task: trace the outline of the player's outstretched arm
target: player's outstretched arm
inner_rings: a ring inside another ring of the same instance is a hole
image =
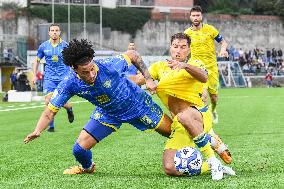
[[[36,75],[37,73],[38,67],[40,62],[41,61],[37,60],[34,62],[33,69],[33,75],[32,82],[35,86],[37,79]]]
[[[225,39],[221,39],[223,40],[220,42],[221,46],[220,55],[222,57],[228,57],[228,53],[227,50],[226,51],[228,45]]]
[[[140,86],[144,84],[145,84],[146,81],[145,80],[144,76],[140,73],[139,73],[135,75],[129,75],[128,78],[129,79],[135,83]]]
[[[145,82],[147,87],[153,95],[154,92],[155,93],[157,86],[151,76],[146,65],[145,64],[142,58],[137,51],[133,50],[128,50],[125,54],[129,57],[133,65],[141,72],[145,79]]]
[[[24,142],[26,144],[35,139],[39,137],[42,132],[43,131],[47,128],[49,124],[53,119],[56,114],[47,107],[46,107],[38,121],[37,125],[34,131],[25,137]]]

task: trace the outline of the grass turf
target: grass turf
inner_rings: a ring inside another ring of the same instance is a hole
[[[234,162],[232,166],[236,171],[237,177],[227,177],[221,181],[217,182],[212,181],[210,175],[204,175],[193,177],[174,178],[165,176],[162,169],[162,154],[164,143],[166,139],[155,133],[143,133],[138,131],[126,124],[117,132],[111,135],[96,146],[93,150],[93,158],[98,168],[94,175],[78,175],[68,176],[62,174],[63,170],[76,164],[72,154],[72,148],[75,140],[83,126],[88,120],[93,108],[92,104],[86,103],[74,104],[75,120],[73,124],[68,123],[66,111],[61,109],[55,120],[55,133],[44,132],[40,138],[26,145],[22,144],[24,137],[33,130],[43,108],[38,108],[5,112],[0,112],[0,188],[134,188],[266,188],[284,188],[284,160],[283,156],[284,122],[283,110],[284,104],[283,96],[284,88],[260,88],[256,89],[221,89],[218,108],[219,118],[219,124],[214,127],[215,131],[219,134],[228,145],[233,154]],[[0,103],[0,111],[12,105],[20,105],[16,103]],[[72,100],[82,100],[76,98]]]

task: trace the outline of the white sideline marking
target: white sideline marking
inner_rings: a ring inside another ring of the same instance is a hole
[[[13,108],[0,110],[0,112],[5,112],[12,111],[21,110],[32,109],[46,106],[44,105],[39,105],[37,106],[31,106],[27,107]],[[84,100],[82,101],[76,101],[70,103],[72,104],[77,104],[87,102],[89,102]]]

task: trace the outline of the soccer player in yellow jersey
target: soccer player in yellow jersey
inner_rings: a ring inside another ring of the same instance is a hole
[[[204,106],[202,95],[207,76],[207,74],[201,61],[197,60],[192,60],[186,63],[190,50],[190,38],[182,33],[177,33],[172,36],[171,41],[170,52],[172,60],[156,62],[150,66],[149,71],[153,79],[158,80],[157,93],[161,100],[167,107],[170,111],[173,117],[172,132],[170,139],[167,141],[163,157],[163,161],[165,173],[169,175],[178,176],[182,175],[175,169],[174,162],[174,157],[177,150],[187,146],[197,147],[202,152],[203,156],[207,159],[207,163],[203,164],[202,172],[204,172],[209,169],[211,170],[212,178],[214,180],[222,179],[223,173],[234,174],[234,172],[229,168],[221,165],[221,163],[215,157],[209,141],[217,143],[216,141],[207,134],[212,127],[212,122],[211,115],[207,113],[206,108],[197,109]]]
[[[191,46],[190,44],[191,52],[191,60],[199,60],[203,62],[208,72],[208,76],[207,87],[211,100],[212,107],[213,119],[214,123],[218,123],[218,116],[216,111],[216,107],[218,99],[219,78],[217,60],[215,46],[214,41],[215,41],[221,44],[220,57],[228,57],[228,52],[226,51],[227,43],[224,38],[220,35],[218,31],[214,26],[207,24],[202,24],[202,10],[200,6],[194,6],[190,12],[190,19],[192,23],[191,27],[190,27],[183,32],[188,35],[191,39]]]
[[[157,88],[157,94],[170,111],[174,119],[174,124],[172,124],[172,137],[171,141],[172,145],[167,145],[165,150],[163,159],[165,172],[169,175],[177,176],[181,175],[175,169],[173,160],[176,152],[180,144],[191,144],[196,145],[206,159],[209,165],[212,175],[212,180],[219,180],[223,178],[223,171],[221,163],[215,156],[209,141],[211,137],[204,132],[203,123],[203,118],[201,113],[197,107],[203,107],[202,97],[203,87],[207,79],[207,74],[200,61],[196,60],[189,62],[189,65],[186,61],[190,51],[189,47],[190,43],[190,38],[183,33],[178,33],[172,36],[170,51],[173,60],[156,62],[150,66],[149,71],[153,79],[159,81]],[[184,129],[180,136],[174,135],[177,127]],[[178,139],[182,135],[184,140]]]

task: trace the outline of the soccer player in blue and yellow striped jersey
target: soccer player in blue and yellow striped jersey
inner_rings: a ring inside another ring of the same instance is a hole
[[[44,77],[43,88],[45,95],[46,93],[45,100],[46,106],[49,102],[53,92],[57,86],[64,78],[71,68],[63,63],[62,50],[67,47],[67,42],[66,42],[60,38],[61,31],[59,24],[51,24],[49,27],[49,33],[50,39],[41,44],[38,49],[37,55],[37,59],[33,67],[33,73],[34,75],[33,82],[35,85],[37,78],[36,76],[39,64],[42,58],[45,58]],[[74,115],[72,109],[71,103],[66,103],[64,106],[67,112],[69,122],[72,123],[74,119]],[[51,121],[48,131],[53,132],[54,130],[54,121]]]
[[[207,90],[208,90],[211,99],[213,118],[214,123],[218,123],[218,116],[216,111],[216,107],[218,99],[219,77],[217,61],[215,45],[214,43],[215,41],[221,44],[220,56],[224,57],[228,57],[228,52],[226,51],[227,43],[223,37],[215,27],[211,25],[202,23],[202,10],[200,6],[194,6],[190,12],[190,19],[193,25],[183,32],[188,35],[191,39],[191,46],[190,44],[191,52],[191,60],[199,60],[203,62],[208,72]]]
[[[150,95],[145,91],[128,79],[125,74],[129,66],[132,62],[146,79],[146,85],[151,92],[155,91],[156,85],[150,75],[140,55],[135,51],[128,51],[122,55],[105,59],[94,60],[94,51],[91,44],[85,40],[74,40],[69,43],[68,47],[63,50],[64,63],[72,68],[68,75],[57,87],[48,105],[45,109],[40,118],[34,131],[25,138],[24,142],[27,143],[40,136],[43,131],[47,128],[48,124],[54,117],[59,110],[72,96],[76,95],[85,99],[97,107],[91,115],[90,119],[81,132],[73,148],[73,154],[77,160],[82,166],[73,167],[64,171],[64,174],[71,174],[94,173],[95,169],[95,165],[92,160],[92,154],[91,149],[99,142],[121,127],[122,123],[129,123],[139,130],[143,131],[148,130],[155,130],[161,135],[169,137],[171,131],[170,126],[172,121],[152,99]]]

